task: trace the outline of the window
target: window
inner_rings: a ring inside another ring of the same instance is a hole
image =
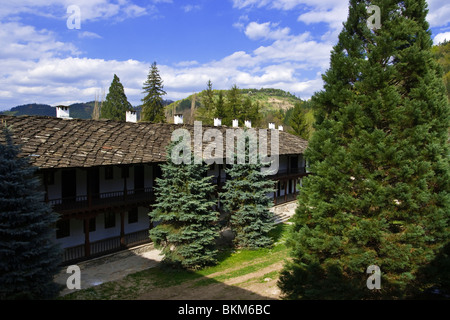
[[[95,232],[96,230],[96,221],[95,216],[94,218],[90,218],[89,221],[89,232]],[[86,231],[85,229],[85,225],[83,222],[83,233],[87,232]]]
[[[68,237],[70,236],[70,220],[68,219],[64,219],[66,220],[59,220],[56,224],[56,238],[58,239]]]
[[[116,227],[115,226],[115,213],[113,212],[109,212],[105,213],[105,229],[110,228]]]
[[[112,180],[114,177],[114,172],[113,167],[105,167],[105,180]]]
[[[138,221],[138,208],[134,208],[128,212],[128,224],[137,223]]]

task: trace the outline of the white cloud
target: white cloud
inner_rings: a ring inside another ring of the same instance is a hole
[[[5,17],[13,17],[23,13],[27,13],[59,19],[66,19],[70,14],[67,13],[67,8],[72,5],[77,5],[80,9],[82,22],[115,18],[120,20],[137,17],[151,13],[154,8],[152,3],[164,2],[171,2],[171,0],[157,0],[149,1],[151,4],[144,7],[135,4],[130,0],[43,0],[16,0],[3,3],[0,9],[0,18]]]
[[[276,40],[284,38],[288,36],[290,32],[290,28],[287,27],[283,28],[279,28],[277,23],[268,22],[264,23],[250,22],[245,29],[245,33],[251,40],[268,39]]]
[[[87,31],[83,31],[78,34],[78,37],[84,39],[86,38],[91,39],[101,39],[102,37],[96,33]]]
[[[188,4],[190,5],[186,5],[181,8],[187,13],[193,11],[197,11],[201,9],[201,6],[200,5],[196,5]]]
[[[427,19],[431,27],[439,27],[446,26],[450,21],[450,3],[446,0],[427,0],[428,4],[429,12]]]
[[[444,33],[440,33],[435,36],[433,41],[435,45],[439,44],[444,42],[445,40],[450,41],[450,32],[446,32]]]

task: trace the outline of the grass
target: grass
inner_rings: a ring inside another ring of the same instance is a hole
[[[231,248],[222,249],[219,254],[218,259],[218,264],[198,271],[193,271],[160,267],[151,268],[137,273],[131,274],[120,280],[106,283],[101,285],[69,294],[60,299],[100,300],[121,299],[134,299],[140,295],[154,288],[168,288],[183,284],[190,282],[192,288],[204,287],[219,282],[223,282],[230,279],[250,274],[267,267],[273,264],[278,263],[288,257],[288,251],[285,242],[288,231],[289,225],[283,224],[278,224],[271,234],[275,244],[270,248],[266,248],[255,250],[235,250]],[[266,274],[262,277],[258,277],[257,282],[263,282],[267,278],[274,278],[278,275],[278,271],[274,271]]]

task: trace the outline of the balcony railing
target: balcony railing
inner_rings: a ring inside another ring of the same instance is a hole
[[[149,237],[149,230],[147,229],[124,235],[122,242],[120,236],[118,236],[109,238],[90,243],[90,256],[86,256],[85,251],[86,245],[84,244],[72,247],[65,248],[63,254],[63,263],[65,264],[92,258],[109,253],[111,253],[143,244],[148,243],[151,241]]]
[[[102,207],[104,206],[109,207],[116,205],[149,201],[149,202],[153,200],[153,191],[151,187],[149,188],[121,191],[117,191],[101,193],[89,195],[81,195],[67,198],[53,199],[49,200],[49,202],[53,207],[55,211],[75,210],[92,209]]]

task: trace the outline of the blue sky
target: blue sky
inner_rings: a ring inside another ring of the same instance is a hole
[[[348,1],[321,0],[58,0],[2,0],[0,8],[0,110],[6,110],[17,105],[29,103],[44,103],[52,105],[91,101],[108,89],[115,73],[120,77],[129,101],[138,106],[142,97],[142,86],[152,62],[156,60],[167,94],[166,99],[178,100],[206,88],[207,80],[211,80],[215,89],[228,89],[235,84],[240,88],[258,88],[267,87],[283,89],[305,99],[322,88],[321,74],[329,67],[329,55],[347,15]],[[429,20],[435,43],[450,38],[450,3],[446,0],[429,0]],[[81,29],[68,29],[67,22],[72,16],[66,10],[73,4],[80,9]]]

